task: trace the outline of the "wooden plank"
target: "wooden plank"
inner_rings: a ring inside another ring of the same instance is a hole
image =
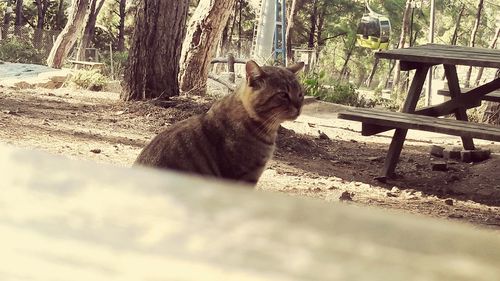
[[[420,115],[432,116],[435,117],[448,115],[454,113],[455,108],[463,107],[467,109],[476,107],[480,105],[480,100],[487,94],[496,90],[500,88],[500,78],[499,78],[475,88],[452,100],[445,102],[441,104],[427,107],[417,110],[413,113]],[[384,132],[395,128],[375,125],[367,126],[365,131],[363,131],[363,135],[373,135]]]
[[[426,45],[407,48],[376,52],[375,55],[378,58],[394,59],[406,62],[410,62],[432,64],[442,64],[463,65],[500,68],[500,50],[481,48],[476,48],[456,46],[451,47],[449,46],[433,44],[428,44]]]
[[[425,115],[430,116],[442,116],[452,114],[456,108],[463,107],[467,107],[467,105],[476,103],[477,101],[482,99],[485,95],[494,91],[500,88],[500,78],[497,78],[492,81],[484,84],[469,91],[465,94],[451,100],[438,105],[424,108],[415,112],[417,114]]]
[[[69,60],[70,63],[82,65],[95,66],[101,66],[105,65],[103,63],[95,62],[81,61],[77,61]]]
[[[343,111],[338,114],[339,118],[350,120],[363,122],[364,123],[380,125],[393,128],[412,129],[446,134],[473,138],[477,138],[494,141],[500,141],[500,127],[494,125],[473,123],[457,120],[430,117],[426,116],[417,116],[412,114],[391,112],[391,114],[385,114],[380,111],[368,110],[361,110],[360,109]]]
[[[399,160],[400,155],[407,133],[407,129],[403,128],[397,128],[394,134],[386,157],[384,166],[382,170],[382,175],[388,177],[393,177],[397,163]],[[403,112],[410,113],[414,111],[420,96],[427,74],[429,70],[429,66],[424,66],[417,69],[409,90],[408,95],[402,108]]]
[[[485,96],[481,99],[485,101],[500,102],[500,91],[495,91],[485,95]],[[437,91],[437,95],[450,96],[450,94],[449,89],[441,89]],[[462,90],[466,92],[470,90],[470,88],[467,88]],[[465,94],[467,93],[463,93]]]
[[[380,110],[375,109],[353,108],[355,109],[350,109],[340,112],[338,116],[343,119],[348,119],[344,117],[345,113],[354,113],[361,116],[374,117],[380,119],[380,122],[377,122],[377,124],[382,125],[387,125],[383,120],[402,120],[402,122],[415,123],[427,123],[434,124],[438,126],[442,125],[445,126],[451,123],[456,124],[455,122],[460,122],[460,127],[467,129],[473,130],[478,128],[478,126],[481,126],[481,130],[494,133],[498,131],[500,127],[495,125],[469,122],[462,121],[445,118],[440,118],[417,115],[398,112],[391,112]],[[353,120],[356,121],[361,121],[359,120]]]
[[[458,77],[455,65],[448,65],[444,64],[445,73],[449,87],[450,91],[450,95],[453,100],[458,97],[462,94],[460,88]],[[462,143],[465,150],[475,150],[473,139],[469,137],[461,136]],[[455,115],[457,120],[468,121],[468,117],[466,111],[464,107],[459,108],[455,109]]]

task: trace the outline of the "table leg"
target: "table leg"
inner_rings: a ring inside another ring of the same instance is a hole
[[[448,83],[449,92],[452,99],[461,95],[462,95],[458,79],[456,67],[455,65],[446,65],[445,63],[444,67],[445,73]],[[468,117],[465,108],[457,108],[454,113],[457,120],[468,121]],[[461,137],[464,149],[469,150],[474,150],[475,148],[473,140],[471,137]]]
[[[407,133],[408,129],[396,129],[389,148],[382,173],[383,177],[393,177],[395,169],[399,159],[400,155]],[[413,79],[404,105],[402,111],[406,113],[410,113],[414,112],[425,82],[426,78],[429,68],[429,66],[426,66],[415,69],[417,70]]]

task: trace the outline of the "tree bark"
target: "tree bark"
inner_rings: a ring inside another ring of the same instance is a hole
[[[120,20],[119,21],[118,32],[118,36],[117,51],[121,51],[120,52],[124,51],[125,47],[125,28],[126,8],[126,4],[127,0],[119,0],[119,16]]]
[[[456,20],[455,25],[454,31],[451,41],[452,46],[457,44],[458,37],[458,34],[460,27],[461,20],[463,15],[465,11],[465,4],[462,4],[459,14]]]
[[[290,5],[288,19],[287,17],[286,36],[286,42],[287,60],[288,64],[293,63],[294,60],[292,46],[292,34],[291,34],[294,29],[294,23],[297,12],[296,5],[297,7],[297,0],[290,0],[292,1]]]
[[[72,4],[71,11],[66,25],[62,31],[57,38],[47,60],[48,66],[55,68],[61,68],[70,50],[74,45],[76,41],[78,36],[82,33],[84,27],[85,21],[87,17],[90,6],[90,0],[74,0]]]
[[[456,45],[457,43],[461,20],[463,15],[465,11],[465,4],[462,4],[460,11],[455,22],[454,32],[453,33],[450,44],[452,45]],[[444,81],[446,77],[444,71],[440,79]]]
[[[15,13],[16,17],[15,18],[15,35],[18,36],[20,35],[22,24],[23,26],[23,16],[24,18],[23,11],[23,0],[17,0],[16,2]]]
[[[56,30],[62,30],[64,27],[64,0],[59,0],[58,7],[56,15]]]
[[[236,0],[201,0],[198,5],[190,21],[186,38],[182,46],[180,78],[181,91],[190,93],[203,95],[206,91],[206,83],[208,76],[210,62],[213,57],[216,50],[217,42],[220,40],[225,23],[227,23],[229,16],[233,10]]]
[[[338,79],[342,80],[345,78],[348,71],[348,64],[349,62],[355,47],[356,38],[354,37],[352,41],[351,39],[351,44],[346,54],[345,62],[344,63],[342,68],[340,72],[340,78]]]
[[[484,0],[479,0],[477,8],[477,12],[474,26],[472,31],[471,34],[469,45],[470,47],[474,47],[478,29],[479,27],[482,12],[483,8],[483,4]],[[472,66],[471,65],[468,69],[464,83],[465,88],[469,87],[472,70]]]
[[[102,8],[105,1],[103,0],[97,1],[99,0],[91,0],[89,15],[87,21],[82,37],[79,44],[78,49],[77,59],[86,61],[86,50],[90,44],[90,42],[93,38],[95,32],[95,28],[97,19],[99,13]]]
[[[369,76],[365,83],[368,88],[370,88],[373,80],[373,78],[378,67],[379,62],[379,58],[375,58],[373,66]]]
[[[407,0],[406,3],[405,10],[403,16],[402,27],[401,29],[400,40],[398,44],[399,48],[404,48],[405,46],[407,34],[409,29],[409,25],[411,8],[411,0]],[[400,80],[400,65],[399,61],[396,61],[395,68],[395,70],[393,78],[393,87],[398,85]]]
[[[34,45],[39,48],[43,38],[43,30],[45,22],[45,17],[50,4],[50,0],[35,0],[35,1],[37,8],[37,21],[34,38]]]
[[[317,22],[318,12],[317,1],[319,0],[313,0],[313,8],[310,17],[310,25],[308,43],[308,48],[314,48],[315,38]]]
[[[2,34],[1,39],[6,39],[8,37],[8,33],[10,25],[11,17],[11,13],[5,13],[2,26]]]
[[[181,47],[185,34],[185,28],[189,5],[189,0],[166,1],[162,0],[139,1],[137,9],[135,27],[129,54],[128,66],[125,71],[124,90],[121,97],[125,100],[140,100],[158,98],[167,98],[179,94],[178,74],[179,70],[179,60],[181,53]]]
[[[497,28],[494,35],[492,40],[490,43],[489,48],[494,49],[497,43],[500,33],[500,27],[497,27]],[[480,67],[477,74],[475,81],[475,86],[479,86],[481,78],[483,73],[484,67]]]

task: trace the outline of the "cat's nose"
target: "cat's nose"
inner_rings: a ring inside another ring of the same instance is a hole
[[[303,101],[303,97],[299,97],[294,99],[293,100],[292,98],[291,103],[295,108],[300,109],[302,106]]]

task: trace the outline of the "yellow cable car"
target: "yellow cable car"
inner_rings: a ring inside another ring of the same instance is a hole
[[[371,12],[364,14],[358,26],[357,35],[357,42],[359,46],[375,50],[384,49],[388,49],[391,30],[391,26],[389,18],[387,17],[373,12],[367,5],[367,9]]]

